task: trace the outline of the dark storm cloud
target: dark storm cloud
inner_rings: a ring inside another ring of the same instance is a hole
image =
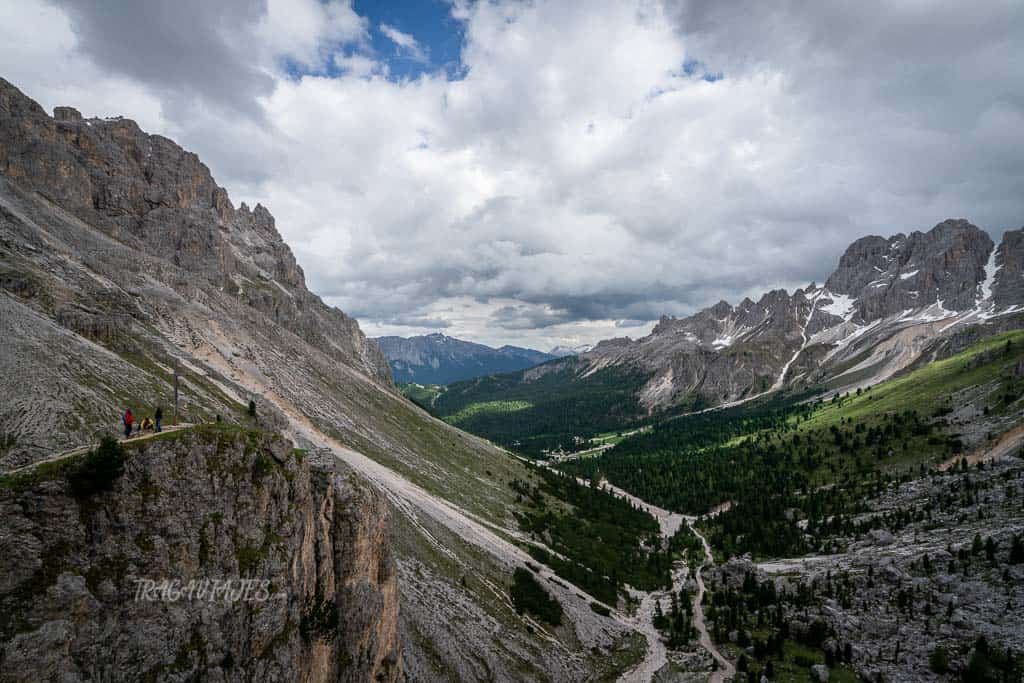
[[[99,2],[84,0],[55,0],[55,4],[66,10],[79,41],[79,49],[102,68],[134,78],[150,85],[162,95],[166,105],[186,111],[190,108],[189,98],[198,98],[209,104],[257,118],[263,117],[255,98],[273,91],[274,79],[259,69],[259,55],[246,47],[249,27],[266,13],[266,0],[177,0],[173,2],[139,2],[131,0],[106,0]]]
[[[491,314],[490,319],[495,326],[509,330],[521,330],[540,329],[568,322],[574,319],[565,311],[558,311],[536,306],[521,304],[500,307]]]

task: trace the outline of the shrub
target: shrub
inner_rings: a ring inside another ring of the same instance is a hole
[[[929,655],[929,666],[932,672],[939,674],[944,674],[950,672],[950,666],[947,649],[942,646],[936,646]]]
[[[814,658],[801,653],[794,654],[793,661],[797,666],[805,668],[809,668],[817,663],[817,660]]]
[[[273,471],[275,462],[272,458],[263,453],[259,453],[254,460],[252,470],[252,483],[257,484],[265,477]]]
[[[812,647],[816,648],[821,646],[824,641],[829,637],[830,629],[825,622],[816,619],[810,626],[806,638],[806,643]]]
[[[333,641],[337,635],[339,621],[337,608],[334,600],[326,600],[319,594],[315,600],[308,601],[300,621],[299,631],[306,643],[315,640],[321,640],[327,642]]]
[[[527,610],[550,625],[557,626],[562,623],[562,607],[557,601],[550,598],[547,593],[528,570],[518,566],[513,573],[513,584],[510,591],[511,597],[517,613],[522,614]]]
[[[73,495],[80,499],[86,499],[97,493],[109,490],[113,487],[114,482],[123,474],[126,455],[121,445],[113,438],[109,436],[104,436],[98,448],[88,453],[82,460],[78,467],[71,470],[68,475],[69,483]]]

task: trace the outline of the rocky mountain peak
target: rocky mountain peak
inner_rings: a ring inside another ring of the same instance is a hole
[[[22,190],[36,193],[116,240],[186,271],[190,277],[230,295],[287,327],[291,332],[386,384],[391,384],[389,367],[376,346],[366,340],[356,322],[337,309],[329,308],[306,288],[304,274],[276,228],[274,217],[263,205],[234,207],[225,189],[217,184],[207,166],[194,154],[165,137],[145,133],[133,120],[122,118],[84,118],[72,107],[57,107],[52,118],[40,106],[8,82],[0,78],[0,172]]]
[[[709,309],[708,309],[711,314],[719,318],[723,318],[731,313],[733,309],[731,305],[726,300],[721,300]]]
[[[826,283],[827,292],[856,300],[856,318],[864,323],[906,311],[935,305],[949,311],[964,311],[977,305],[979,284],[985,280],[985,267],[994,247],[992,240],[985,232],[964,219],[949,219],[938,224],[927,232],[915,231],[908,235],[898,234],[888,239],[876,236],[862,238],[852,243],[841,258],[838,267]]]
[[[83,117],[79,110],[69,106],[60,106],[55,107],[53,116],[56,121],[63,122],[79,122],[83,121]]]
[[[1024,229],[1008,231],[998,249],[986,233],[963,218],[941,221],[929,231],[883,237],[875,235],[857,239],[845,250],[836,269],[821,289],[813,282],[791,294],[782,288],[766,292],[756,302],[747,297],[734,306],[724,300],[685,318],[661,317],[649,336],[635,341],[606,339],[582,358],[605,364],[634,364],[657,373],[641,396],[648,407],[697,393],[709,401],[734,400],[754,391],[763,392],[783,386],[794,377],[819,377],[822,358],[839,365],[856,357],[858,352],[884,339],[891,346],[865,363],[885,377],[901,368],[939,330],[996,319],[991,330],[1014,324],[1009,315],[1024,309]],[[893,336],[908,328],[931,326],[916,336],[908,332],[909,343]]]
[[[282,274],[288,286],[305,288],[303,276],[294,264],[294,258],[275,227],[274,218],[264,206],[234,208],[225,189],[216,183],[208,167],[193,153],[162,136],[145,133],[134,121],[124,118],[86,119],[73,107],[56,107],[52,118],[10,83],[0,79],[0,169],[24,187],[37,192],[89,223],[100,227],[113,237],[164,258],[173,252],[181,264],[216,280],[232,278],[240,262],[256,263],[256,270]],[[259,272],[241,272],[248,277]]]

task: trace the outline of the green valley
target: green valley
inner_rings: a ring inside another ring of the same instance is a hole
[[[546,451],[573,448],[575,439],[584,439],[600,433],[620,429],[643,419],[644,413],[636,396],[637,391],[649,378],[649,374],[634,368],[606,368],[580,377],[582,366],[578,359],[571,357],[552,361],[528,370],[461,381],[442,387],[403,385],[404,394],[445,421],[531,457],[539,457]]]

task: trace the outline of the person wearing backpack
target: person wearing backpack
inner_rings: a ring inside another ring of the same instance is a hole
[[[129,438],[131,437],[134,420],[134,417],[129,407],[125,412],[123,416],[123,420],[125,433],[125,438]]]

